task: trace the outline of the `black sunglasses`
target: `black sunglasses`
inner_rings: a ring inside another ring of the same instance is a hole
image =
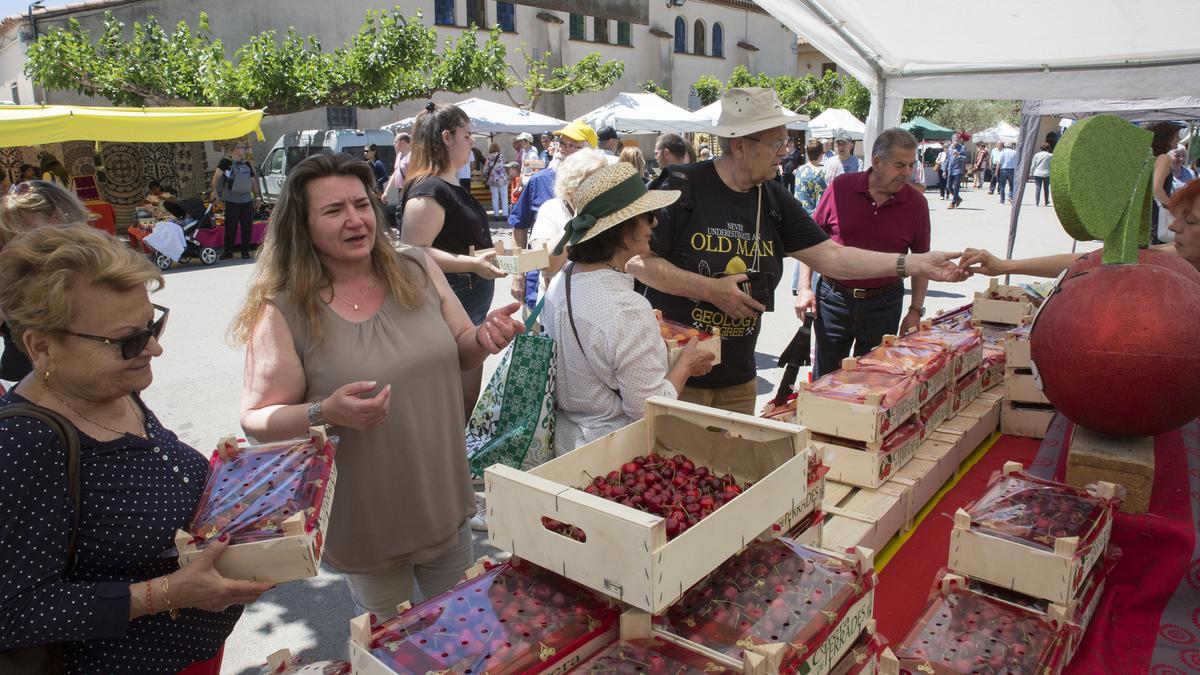
[[[153,308],[163,313],[149,324],[146,329],[123,338],[113,338],[79,333],[67,330],[61,332],[77,337],[93,340],[106,344],[119,346],[122,358],[128,360],[134,359],[144,351],[152,337],[157,340],[163,334],[169,313],[169,308],[154,304]]]

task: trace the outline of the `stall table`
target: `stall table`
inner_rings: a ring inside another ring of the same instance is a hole
[[[1149,513],[1137,515],[1117,513],[1111,539],[1124,553],[1108,578],[1105,593],[1083,641],[1066,673],[1183,673],[1200,671],[1200,494],[1200,419],[1178,430],[1155,437],[1157,469]],[[993,438],[977,462],[941,498],[917,527],[893,542],[894,555],[883,560],[875,598],[878,630],[894,642],[903,638],[922,613],[936,571],[946,564],[954,511],[981,496],[990,475],[1009,460],[1028,465],[1032,475],[1063,481],[1073,425],[1059,414],[1052,423],[1043,441],[1002,435]]]

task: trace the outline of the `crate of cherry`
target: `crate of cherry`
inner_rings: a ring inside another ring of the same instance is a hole
[[[880,346],[857,359],[857,368],[861,370],[874,370],[902,374],[910,374],[917,378],[919,403],[925,404],[951,381],[950,356],[943,348],[938,345],[915,343],[899,343],[899,338],[891,335],[885,335]]]
[[[1000,324],[1017,325],[1026,317],[1031,316],[1035,309],[1032,296],[1020,287],[999,284],[997,279],[992,278],[986,291],[976,292],[972,310],[974,320]]]
[[[584,585],[654,614],[662,611],[696,582],[755,538],[787,518],[802,519],[797,507],[806,503],[814,511],[820,504],[810,497],[812,470],[820,468],[806,430],[798,426],[657,397],[647,400],[644,419],[526,472],[495,464],[484,472],[489,532],[493,544]]]
[[[806,547],[783,538],[770,541],[757,541],[715,570],[701,583],[692,588],[664,614],[655,618],[655,632],[734,668],[744,662],[746,652],[762,655],[767,659],[767,672],[827,674],[851,647],[872,617],[875,577],[869,549],[857,549],[848,557]]]
[[[922,426],[915,417],[879,441],[871,443],[833,437],[817,433],[812,434],[814,444],[825,449],[830,466],[828,478],[834,481],[874,489],[886,482],[915,455],[922,440]]]
[[[950,545],[949,568],[955,573],[1064,605],[1077,596],[1090,571],[1108,547],[1114,512],[1124,489],[1111,483],[1099,482],[1082,489],[1032,476],[1022,472],[1020,463],[1008,462],[990,481],[986,491],[978,500],[955,513]]]
[[[471,569],[465,582],[415,606],[401,605],[399,615],[376,623],[368,613],[351,621],[351,661],[356,675],[382,675],[437,672],[493,674],[538,673],[565,673],[616,639],[621,608],[605,598],[556,574],[514,557],[499,565],[484,564]]]
[[[179,530],[175,538],[181,567],[188,565],[212,539],[229,534],[230,545],[216,562],[216,569],[225,577],[278,583],[317,576],[336,479],[334,460],[338,438],[327,437],[323,429],[312,428],[309,438],[262,444],[240,445],[234,437],[222,439],[211,459],[212,471],[187,531]]]
[[[917,413],[920,404],[917,378],[910,374],[860,370],[855,359],[847,357],[842,364],[842,369],[827,374],[811,383],[801,383],[797,399],[797,422],[816,432],[838,438],[878,444]]]
[[[976,369],[956,381],[950,388],[951,393],[950,400],[952,412],[952,416],[958,414],[973,402],[982,392],[982,370]]]
[[[901,673],[908,675],[944,675],[997,673],[1051,675],[1061,672],[1069,660],[1071,646],[1077,631],[1068,624],[1047,620],[1035,612],[965,589],[961,579],[948,575],[935,585],[929,601],[921,617],[894,651]]]
[[[912,344],[939,345],[951,354],[951,378],[957,380],[979,367],[982,360],[982,332],[976,327],[961,329],[948,329],[937,326],[928,321],[922,321],[921,329],[903,337],[898,342],[904,344]]]
[[[842,658],[831,670],[829,675],[874,675],[880,672],[879,659],[887,647],[887,640],[880,634],[876,632],[875,620],[871,618],[858,638]]]
[[[308,662],[302,658],[295,657],[290,649],[282,649],[268,656],[266,665],[260,669],[260,675],[351,675],[351,664],[344,660]]]
[[[719,328],[714,328],[714,332],[704,332],[696,328],[665,319],[660,310],[655,310],[655,314],[658,320],[661,334],[668,348],[668,367],[672,367],[677,360],[685,344],[690,340],[698,340],[697,349],[714,353],[713,365],[719,364],[721,360],[721,345]]]
[[[951,389],[943,389],[932,398],[921,406],[918,417],[921,427],[921,441],[925,440],[947,420],[954,415],[954,402],[951,398]]]

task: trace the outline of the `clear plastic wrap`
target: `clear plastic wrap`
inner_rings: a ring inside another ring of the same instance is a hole
[[[936,345],[929,345],[917,343],[903,343],[897,342],[890,345],[885,344],[877,347],[858,359],[858,369],[903,374],[914,374],[920,381],[927,381],[948,365],[950,360],[945,350]]]
[[[953,377],[960,378],[970,370],[977,368],[982,356],[982,334],[978,329],[972,328],[953,330],[931,327],[909,334],[899,340],[897,344],[930,344],[940,346],[952,354],[952,363]]]
[[[228,533],[231,545],[261,541],[283,536],[283,522],[297,513],[304,513],[306,533],[315,530],[330,481],[338,439],[330,436],[320,448],[309,438],[265,444],[241,446],[224,457],[216,451],[211,460],[212,470],[188,530],[202,547],[202,542]]]
[[[859,573],[855,562],[806,547],[784,537],[769,542],[755,541],[691,589],[662,616],[656,617],[655,622],[662,630],[725,655],[735,662],[741,662],[744,649],[758,645],[785,644],[782,673],[796,672],[811,657],[820,652],[825,641],[836,632],[852,629],[845,642],[847,647],[870,618],[870,601],[860,602],[873,592],[875,580],[873,569]],[[841,653],[832,655],[834,663]]]
[[[936,327],[944,329],[957,330],[964,330],[969,329],[972,319],[973,303],[969,303],[948,311],[938,315],[932,319],[932,324]]]
[[[855,403],[865,403],[869,394],[877,394],[881,396],[881,408],[888,408],[914,391],[918,381],[912,375],[884,372],[841,369],[823,376],[812,383],[809,389],[810,393],[827,398]]]
[[[1027,545],[1045,551],[1054,551],[1056,539],[1062,537],[1080,537],[1075,556],[1085,556],[1102,530],[1111,520],[1112,502],[1099,498],[1089,491],[1019,473],[1005,475],[997,474],[981,497],[966,509],[971,518],[971,529],[976,532]]]
[[[686,325],[663,318],[660,313],[658,315],[658,321],[662,338],[669,343],[673,343],[681,344],[693,338],[703,341],[710,339],[714,337],[713,333],[704,332],[694,327]]]
[[[829,675],[858,675],[862,673],[876,673],[878,658],[888,644],[886,638],[873,630],[864,630],[857,641],[852,645],[848,651],[829,673]]]
[[[396,673],[463,672],[500,674],[540,672],[553,667],[585,646],[614,632],[622,609],[599,598],[589,590],[555,574],[514,558],[510,562],[498,565],[444,593],[419,604],[400,615],[372,627],[369,650],[380,663]]]
[[[903,673],[911,675],[937,675],[999,673],[1049,675],[1060,672],[1066,663],[1072,638],[1071,630],[1046,621],[1038,614],[965,589],[956,584],[938,583],[922,616],[894,651]]]
[[[943,389],[936,394],[921,406],[919,413],[919,420],[923,428],[929,430],[934,429],[948,418],[951,408],[950,402],[951,390]]]
[[[606,648],[576,668],[572,673],[612,673],[618,675],[645,673],[659,673],[673,675],[683,675],[689,673],[720,673],[733,671],[709,658],[658,637],[651,637],[642,639],[622,640]]]

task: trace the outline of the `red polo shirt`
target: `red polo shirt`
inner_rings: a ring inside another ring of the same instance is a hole
[[[811,218],[835,241],[846,246],[891,253],[926,253],[930,247],[930,223],[928,205],[923,195],[910,185],[905,185],[903,189],[881,204],[876,204],[869,191],[869,177],[873,169],[867,171],[839,175],[824,192]],[[896,283],[899,279],[895,276],[865,279],[837,279],[841,283],[854,288],[878,288]]]

